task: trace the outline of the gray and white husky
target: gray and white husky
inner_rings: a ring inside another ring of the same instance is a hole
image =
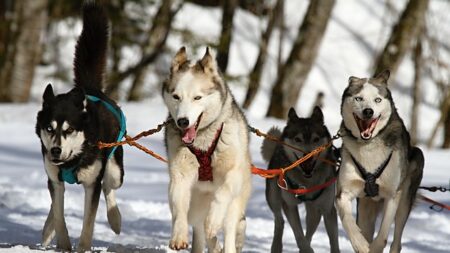
[[[334,204],[335,196],[335,188],[334,184],[324,189],[306,194],[297,196],[282,189],[277,185],[278,177],[266,180],[266,199],[274,215],[275,223],[274,237],[271,248],[271,253],[282,253],[282,238],[284,227],[283,211],[294,233],[297,244],[301,252],[314,252],[309,243],[323,215],[330,244],[330,252],[339,252],[337,216]],[[319,107],[315,107],[310,118],[299,118],[293,108],[289,109],[287,125],[282,132],[274,127],[268,133],[308,153],[320,146],[329,143],[332,139],[325,125],[322,112]],[[288,189],[310,188],[324,183],[336,176],[335,168],[332,164],[324,162],[323,158],[329,161],[336,161],[335,153],[331,147],[318,156],[312,157],[293,170],[287,172],[285,178]],[[305,154],[292,149],[286,146],[265,140],[262,146],[262,155],[269,163],[268,169],[287,167]],[[304,235],[297,206],[301,203],[305,203],[306,211],[306,236]]]
[[[165,138],[168,156],[170,181],[169,188],[169,202],[172,215],[172,234],[169,247],[176,250],[188,248],[188,224],[193,225],[193,233],[192,252],[201,253],[207,245],[209,252],[221,252],[221,248],[217,240],[217,235],[223,228],[224,240],[224,252],[228,253],[241,251],[244,241],[246,223],[245,218],[245,210],[251,191],[251,162],[249,150],[249,139],[247,123],[243,114],[240,110],[219,72],[215,58],[211,54],[208,49],[202,59],[192,64],[188,59],[183,46],[177,53],[173,59],[168,80],[163,85],[163,98],[172,119],[166,129]]]
[[[78,40],[75,53],[74,69],[75,75],[75,88],[64,94],[55,95],[52,86],[48,85],[43,95],[43,103],[42,110],[38,112],[36,126],[36,133],[40,139],[45,169],[48,177],[48,187],[52,201],[50,210],[43,229],[42,243],[45,247],[50,244],[52,240],[56,235],[57,248],[66,251],[71,251],[72,247],[69,237],[64,217],[64,200],[65,182],[81,184],[85,190],[84,212],[83,225],[77,251],[90,251],[96,214],[102,189],[104,193],[108,211],[107,215],[110,226],[115,233],[119,234],[121,227],[121,216],[116,202],[114,190],[120,187],[123,181],[123,150],[120,146],[113,153],[111,149],[99,150],[96,145],[98,141],[107,142],[117,141],[121,125],[110,110],[120,111],[119,107],[101,92],[104,69],[106,65],[106,54],[108,39],[108,20],[102,7],[88,0],[83,8],[83,30]],[[86,98],[95,98],[99,100],[94,102]],[[107,103],[110,109],[106,108],[103,103]]]
[[[364,78],[350,77],[348,86],[343,93],[341,111],[343,119],[340,131],[343,139],[343,145],[341,149],[342,163],[338,178],[337,199],[337,206],[343,226],[349,237],[354,250],[361,253],[372,252],[382,252],[387,243],[388,234],[391,224],[395,221],[394,239],[389,252],[399,252],[401,248],[401,239],[403,230],[415,199],[417,190],[421,181],[424,163],[424,156],[419,148],[411,146],[409,135],[402,120],[397,113],[391,94],[387,86],[390,71],[384,71],[375,78]],[[379,213],[382,213],[382,219],[379,231],[375,239],[373,239],[375,228],[376,219]],[[352,215],[352,202],[354,198],[358,198],[357,221]]]

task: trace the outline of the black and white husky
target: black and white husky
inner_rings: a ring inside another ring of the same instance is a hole
[[[304,195],[296,195],[280,188],[277,183],[279,177],[266,180],[266,199],[273,214],[275,223],[274,236],[271,248],[272,253],[282,253],[282,238],[284,227],[283,211],[293,231],[300,252],[314,252],[310,245],[312,237],[323,215],[326,229],[330,243],[330,252],[335,253],[339,252],[337,216],[334,204],[335,196],[335,189],[334,184],[326,188],[311,192]],[[332,140],[328,130],[324,123],[323,113],[319,107],[315,107],[310,118],[299,118],[293,108],[289,109],[287,125],[282,132],[276,128],[272,128],[268,133],[275,136],[283,141],[308,153],[322,145],[329,143]],[[318,156],[312,157],[293,170],[287,172],[285,176],[286,186],[289,189],[311,188],[326,183],[336,177],[335,166],[322,160],[336,161],[335,152],[330,148]],[[269,162],[268,170],[288,166],[304,155],[303,153],[265,139],[261,149],[263,158]],[[305,203],[306,211],[306,236],[303,231],[298,209],[299,203]]]
[[[45,169],[48,176],[48,188],[53,202],[43,229],[43,246],[49,245],[56,233],[57,248],[70,251],[72,247],[69,238],[64,217],[64,200],[65,182],[82,184],[85,190],[85,204],[83,226],[77,251],[86,251],[91,249],[94,224],[101,190],[103,189],[107,205],[109,225],[116,234],[120,233],[121,223],[121,216],[116,203],[114,190],[122,186],[123,176],[123,150],[120,146],[116,150],[108,149],[99,150],[96,145],[98,141],[113,142],[120,136],[124,134],[124,119],[118,106],[101,92],[106,56],[108,37],[108,31],[107,18],[102,8],[94,3],[86,3],[83,9],[83,30],[79,38],[76,48],[74,65],[75,79],[75,88],[65,94],[55,95],[50,84],[46,87],[43,97],[43,105],[37,116],[36,132],[41,141],[41,146]]]
[[[342,164],[338,177],[337,206],[342,223],[356,252],[364,253],[369,252],[382,252],[387,243],[388,234],[391,224],[395,221],[394,240],[390,249],[391,253],[400,251],[402,233],[413,204],[422,176],[424,161],[423,154],[419,148],[411,146],[409,134],[397,112],[390,92],[387,86],[390,71],[384,71],[375,78],[364,78],[350,77],[348,86],[343,93],[341,112],[343,119],[340,132],[343,136],[343,146],[341,150]],[[377,236],[373,239],[376,219],[379,213],[382,213],[381,225]],[[352,201],[354,197],[358,199],[357,222],[352,215]]]

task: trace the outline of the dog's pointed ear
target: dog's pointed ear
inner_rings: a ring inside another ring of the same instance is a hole
[[[70,93],[74,99],[74,104],[77,106],[82,107],[84,108],[86,103],[85,102],[85,93],[83,89],[76,87],[70,91]]]
[[[205,73],[213,73],[217,72],[217,64],[215,58],[211,52],[211,51],[208,46],[204,55],[201,60],[198,61],[195,67],[197,67],[194,69],[201,71]]]
[[[54,98],[55,96],[54,97],[54,92],[51,84],[48,84],[43,94],[43,100],[46,104],[47,103],[51,102]]]
[[[299,118],[294,108],[292,107],[291,107],[288,112],[288,120],[295,120]]]
[[[385,85],[389,84],[387,83],[390,76],[390,71],[387,69],[378,74],[375,78],[378,82]]]
[[[312,113],[311,117],[314,121],[321,122],[319,123],[324,124],[324,118],[323,113],[320,107],[319,106],[315,106]]]
[[[176,72],[188,61],[187,57],[186,50],[185,46],[184,46],[180,48],[174,57],[171,64],[171,69],[170,69],[172,74]]]
[[[361,85],[365,83],[366,79],[364,78],[359,78],[354,76],[350,76],[348,82],[350,86],[355,85]]]

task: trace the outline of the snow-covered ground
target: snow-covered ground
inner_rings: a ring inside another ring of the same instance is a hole
[[[46,176],[43,168],[39,141],[34,132],[35,118],[40,106],[40,97],[46,84],[51,81],[59,92],[66,91],[70,86],[47,77],[50,69],[40,68],[33,89],[33,103],[18,105],[0,104],[0,132],[3,136],[0,140],[0,252],[28,252],[39,248],[41,230],[50,206],[50,197],[46,188]],[[383,1],[370,1],[349,0],[336,2],[336,6],[315,65],[310,74],[296,109],[303,116],[309,112],[317,91],[324,91],[326,96],[324,112],[326,122],[332,133],[336,132],[340,122],[339,106],[341,94],[350,75],[367,76],[371,74],[371,66],[375,53],[382,48],[395,18],[386,16]],[[104,202],[101,198],[94,234],[94,246],[99,250],[111,250],[121,252],[133,252],[139,250],[147,252],[166,252],[170,233],[170,215],[167,199],[168,175],[166,165],[131,147],[125,147],[125,183],[118,193],[118,200],[122,216],[122,233],[117,237],[108,227]],[[448,252],[450,248],[450,211],[436,212],[429,209],[429,205],[419,201],[416,207],[412,212],[403,237],[404,252]],[[230,54],[229,74],[246,75],[253,65],[257,52],[257,43],[265,22],[239,10],[235,20],[236,30]],[[254,189],[248,208],[247,216],[248,226],[244,252],[269,252],[273,230],[272,215],[265,201],[264,192],[264,180],[254,175]],[[215,41],[220,31],[221,11],[186,4],[176,17],[175,26],[180,29],[189,28],[210,42]],[[121,104],[127,117],[129,135],[154,127],[165,119],[166,111],[159,96],[155,94],[156,98],[139,103]],[[282,126],[284,122],[263,118],[269,102],[268,96],[276,74],[275,69],[277,42],[270,42],[270,56],[263,78],[262,87],[253,105],[246,113],[250,124],[266,131],[272,125]],[[450,173],[448,166],[450,159],[448,150],[424,149],[426,161],[423,184],[449,187]],[[77,242],[81,229],[83,210],[83,192],[81,187],[69,185],[66,190],[66,220],[73,245]],[[406,90],[410,85],[413,75],[411,62],[408,56],[399,71],[396,80],[392,80],[394,97],[400,113],[408,126],[411,100]],[[429,80],[425,78],[424,103],[421,107],[420,139],[424,140],[429,137],[431,130],[438,118],[438,93]],[[286,22],[288,30],[284,51],[287,56],[307,5],[307,1],[286,1]],[[444,1],[432,1],[429,22],[439,24],[448,24],[450,17],[442,10],[450,6]],[[74,31],[65,31],[62,25],[62,35],[69,37],[62,51],[66,54],[61,64],[71,65],[75,37],[79,32],[80,26],[76,26]],[[316,252],[328,252],[328,239],[322,223],[313,239],[312,245]],[[159,133],[139,142],[159,153],[164,154],[163,135]],[[259,153],[261,139],[252,135],[251,144],[252,161],[259,167],[266,166]],[[291,229],[287,225],[284,236],[284,252],[298,252]],[[341,252],[353,252],[341,225],[339,229]],[[241,103],[246,91],[241,83],[233,83],[232,90]],[[449,193],[425,193],[426,195],[450,205]],[[176,50],[183,42],[175,35],[171,35],[168,42],[171,49]],[[124,53],[130,64],[140,56],[131,49]],[[450,31],[438,27],[437,37],[444,38]],[[402,10],[404,1],[395,1],[396,10]],[[148,90],[154,90],[154,85],[149,85]],[[304,215],[304,208],[300,207],[300,213]],[[439,133],[436,143],[441,142]]]
[[[30,247],[39,249],[41,230],[50,206],[50,197],[46,188],[46,176],[43,168],[38,138],[34,133],[35,115],[39,108],[39,104],[0,105],[0,131],[4,136],[0,141],[0,242],[8,245],[0,245],[0,251],[12,252],[25,251]],[[168,175],[166,165],[131,147],[125,147],[125,159],[126,171],[124,185],[118,192],[118,200],[123,219],[122,232],[118,237],[108,228],[105,205],[102,197],[95,228],[94,245],[100,250],[131,251],[135,249],[159,249],[165,253],[170,234],[170,215],[167,198]],[[444,211],[439,213],[430,210],[427,204],[419,202],[412,213],[404,234],[404,252],[447,252],[450,247],[450,212]],[[265,201],[264,192],[264,180],[254,175],[254,190],[248,208],[247,216],[248,224],[245,252],[269,252],[273,227],[272,215]],[[151,102],[122,105],[127,116],[130,134],[134,135],[143,130],[152,128],[164,120],[166,113],[159,98]],[[450,177],[450,172],[446,166],[450,161],[448,151],[426,150],[426,164],[423,185],[447,185]],[[81,229],[83,210],[83,187],[70,185],[66,188],[66,218],[70,235],[73,243],[77,242]],[[328,240],[322,223],[313,239],[312,245],[316,252],[328,252]],[[140,142],[157,152],[164,154],[162,134],[159,133]],[[253,161],[258,166],[265,166],[259,154],[261,139],[252,135],[251,148]],[[280,126],[281,122],[249,116],[249,123],[265,131],[272,123]],[[293,235],[288,225],[284,236],[285,252],[297,252]],[[340,225],[340,245],[343,252],[351,252],[351,247]],[[448,193],[424,194],[449,204]],[[12,248],[9,245],[21,245]],[[302,215],[304,210],[301,206]]]

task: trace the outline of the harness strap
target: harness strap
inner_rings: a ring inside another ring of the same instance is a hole
[[[116,142],[121,141],[125,135],[126,133],[126,120],[125,116],[122,111],[123,110],[117,109],[112,105],[113,104],[106,102],[108,101],[103,100],[98,97],[91,95],[86,95],[87,99],[93,102],[101,102],[101,104],[105,106],[116,118],[120,124],[120,128],[118,138],[117,136]],[[116,147],[113,147],[108,156],[108,160],[112,157],[118,146],[114,146]]]
[[[78,182],[76,172],[76,168],[77,170],[78,166],[72,166],[74,167],[65,168],[61,168],[58,175],[60,181],[64,181],[70,184],[73,184]]]
[[[389,163],[392,156],[393,152],[391,152],[385,161],[376,169],[374,173],[367,172],[367,170],[351,155],[350,155],[353,161],[365,182],[365,186],[364,190],[366,194],[366,196],[370,197],[374,197],[378,195],[379,191],[379,186],[376,182],[376,178],[377,180],[381,175]]]
[[[109,110],[113,114],[120,124],[120,128],[118,136],[115,142],[121,141],[124,136],[125,136],[126,132],[126,120],[125,116],[120,108],[116,108],[110,103],[96,96],[90,95],[86,95],[87,99],[95,103],[99,102]],[[61,167],[60,170],[58,177],[59,177],[59,180],[66,182],[70,184],[73,184],[78,182],[76,173],[79,166],[80,165],[76,165],[68,168]],[[113,156],[118,146],[114,146],[111,150],[108,156],[108,160]]]
[[[223,122],[221,126],[218,130],[217,129],[216,135],[208,150],[204,151],[197,148],[192,145],[187,146],[190,151],[194,154],[199,164],[198,171],[198,180],[201,181],[213,181],[212,164],[211,166],[212,161],[211,157],[215,150],[223,129]]]
[[[321,189],[312,193],[312,196],[308,196],[305,194],[295,194],[295,197],[300,200],[305,202],[308,201],[313,201],[319,198],[325,189]],[[302,189],[306,189],[306,186],[300,184],[295,182],[288,176],[286,176],[285,179],[287,186],[288,189],[295,189],[293,190]]]
[[[309,188],[303,187],[304,188],[292,189],[288,189],[286,181],[284,175],[280,175],[278,179],[278,186],[284,190],[290,193],[297,195],[303,195],[314,192],[322,190],[330,186],[336,182],[337,178],[335,177],[334,177],[322,184],[316,185]]]

